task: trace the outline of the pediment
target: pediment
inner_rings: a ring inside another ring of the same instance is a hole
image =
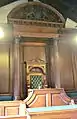
[[[55,23],[63,23],[64,25],[65,22],[64,17],[54,8],[48,5],[44,4],[40,2],[27,2],[29,3],[22,4],[13,9],[8,15],[8,21],[11,21],[11,19],[14,20],[12,19],[16,20],[20,19],[18,20],[23,20],[25,24],[25,20],[28,21],[34,22],[32,23],[38,22],[42,24],[43,23],[48,23],[46,22],[50,23],[52,22]]]

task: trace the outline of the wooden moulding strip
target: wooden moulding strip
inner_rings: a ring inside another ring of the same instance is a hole
[[[19,36],[17,37],[21,36],[25,37],[29,37],[42,38],[59,38],[60,35],[59,34],[49,33],[36,33],[24,32],[14,32],[14,36]]]

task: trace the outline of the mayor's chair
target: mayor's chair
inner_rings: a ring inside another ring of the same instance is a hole
[[[34,61],[28,62],[27,65],[27,84],[29,89],[40,89],[45,87],[46,85],[47,87],[46,80],[46,65],[43,60],[42,62],[37,60],[37,62],[35,59]]]

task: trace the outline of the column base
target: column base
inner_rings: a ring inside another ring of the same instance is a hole
[[[20,100],[20,96],[14,96],[14,100]]]

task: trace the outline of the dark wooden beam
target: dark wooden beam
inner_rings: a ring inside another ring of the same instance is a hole
[[[33,2],[33,0],[28,0],[28,2]]]

